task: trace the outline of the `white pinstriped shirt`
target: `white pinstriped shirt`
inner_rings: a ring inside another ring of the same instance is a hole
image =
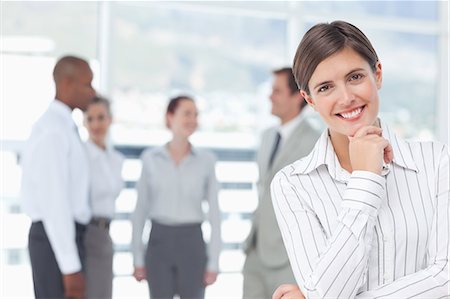
[[[450,298],[449,283],[449,192],[450,178],[448,146],[435,142],[408,142],[399,138],[387,127],[383,125],[383,137],[388,139],[394,150],[394,160],[383,171],[381,176],[367,171],[355,171],[351,174],[341,167],[336,156],[327,131],[323,133],[312,152],[307,156],[282,169],[273,179],[271,187],[273,204],[288,255],[298,284],[306,298]]]

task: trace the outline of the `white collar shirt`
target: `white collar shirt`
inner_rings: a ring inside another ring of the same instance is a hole
[[[142,234],[146,219],[150,219],[159,223],[167,225],[174,225],[198,223],[202,223],[205,217],[202,207],[203,202],[208,203],[208,219],[211,229],[211,235],[208,247],[208,270],[218,272],[218,262],[221,245],[220,222],[221,216],[217,198],[219,186],[215,174],[215,158],[213,154],[206,150],[191,147],[191,153],[182,160],[179,165],[175,164],[166,146],[145,150],[141,157],[143,166],[140,178],[137,185],[138,199],[132,218],[133,227],[132,246],[135,266],[144,266],[144,246],[142,242]]]
[[[47,110],[35,124],[29,139],[22,154],[22,179],[21,194],[24,210],[30,217],[33,222],[42,221],[62,274],[77,272],[81,270],[81,265],[75,240],[75,223],[88,224],[91,215],[88,201],[89,175],[89,170],[85,148],[79,137],[76,126],[72,118],[70,108],[58,100],[54,100],[49,106]]]
[[[324,132],[311,153],[278,172],[271,184],[272,200],[279,225],[296,280],[306,298],[443,298],[449,295],[449,153],[447,145],[436,142],[408,142],[398,137],[386,126],[382,124],[383,135],[393,147],[395,160],[385,167],[381,175],[365,171],[354,171],[350,174],[340,166],[327,132]]]
[[[300,112],[296,117],[284,124],[279,126],[279,127],[277,131],[280,133],[281,137],[281,141],[280,148],[282,147],[289,138],[293,132],[297,127],[303,120],[304,116],[302,112]]]
[[[115,201],[124,186],[124,182],[122,178],[122,167],[124,159],[123,155],[111,147],[104,149],[101,148],[91,141],[89,139],[86,143],[86,147],[89,159],[90,167],[90,176],[91,180],[90,189],[90,203],[93,217],[101,217],[111,219],[114,217],[115,209]]]

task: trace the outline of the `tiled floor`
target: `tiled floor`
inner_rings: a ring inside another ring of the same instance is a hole
[[[31,268],[27,265],[19,266],[2,266],[0,278],[0,298],[6,299],[33,298],[33,289],[31,275]],[[238,299],[242,297],[242,275],[238,273],[225,273],[219,275],[217,282],[206,289],[206,299]],[[133,277],[127,276],[123,276],[114,278],[113,289],[113,299],[138,298],[148,298],[148,290],[146,282],[140,283],[136,282]]]

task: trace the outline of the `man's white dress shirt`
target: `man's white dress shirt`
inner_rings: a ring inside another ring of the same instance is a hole
[[[55,99],[34,126],[30,137],[22,154],[22,192],[23,208],[33,222],[42,221],[60,269],[63,274],[73,273],[81,270],[81,265],[75,240],[75,223],[88,224],[91,215],[88,201],[89,169],[85,149],[79,137],[76,126],[72,118],[71,110],[67,105]]]
[[[351,174],[341,167],[333,148],[327,130],[323,133],[310,155],[287,166],[277,173],[272,182],[272,200],[283,238],[297,282],[306,298],[449,298],[449,188],[450,183],[448,146],[437,142],[408,142],[399,138],[386,126],[382,125],[383,135],[393,147],[394,159],[380,175],[365,171],[355,171]]]
[[[280,148],[277,150],[280,150],[282,145],[284,145],[294,131],[301,122],[305,119],[305,115],[303,111],[301,111],[297,116],[289,121],[282,125],[280,124],[279,128],[277,129],[278,133],[280,133],[281,137],[281,141]]]

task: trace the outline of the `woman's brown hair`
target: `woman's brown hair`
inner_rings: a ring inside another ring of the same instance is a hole
[[[112,117],[111,105],[110,101],[106,98],[98,95],[96,95],[89,104],[90,105],[99,104],[104,105],[109,116]]]
[[[190,101],[195,102],[193,98],[189,96],[185,95],[180,95],[170,99],[167,107],[166,114],[166,127],[169,128],[170,128],[167,118],[167,115],[170,114],[174,114],[179,105],[181,101],[185,100],[189,100]]]
[[[342,21],[335,21],[331,23],[321,23],[316,25],[309,29],[302,39],[298,47],[294,58],[293,67],[293,73],[299,89],[304,90],[307,94],[311,94],[308,86],[310,79],[316,68],[322,61],[345,48],[351,48],[364,58],[369,64],[374,72],[376,69],[376,65],[378,61],[378,57],[372,45],[364,33],[355,26],[349,23]]]

